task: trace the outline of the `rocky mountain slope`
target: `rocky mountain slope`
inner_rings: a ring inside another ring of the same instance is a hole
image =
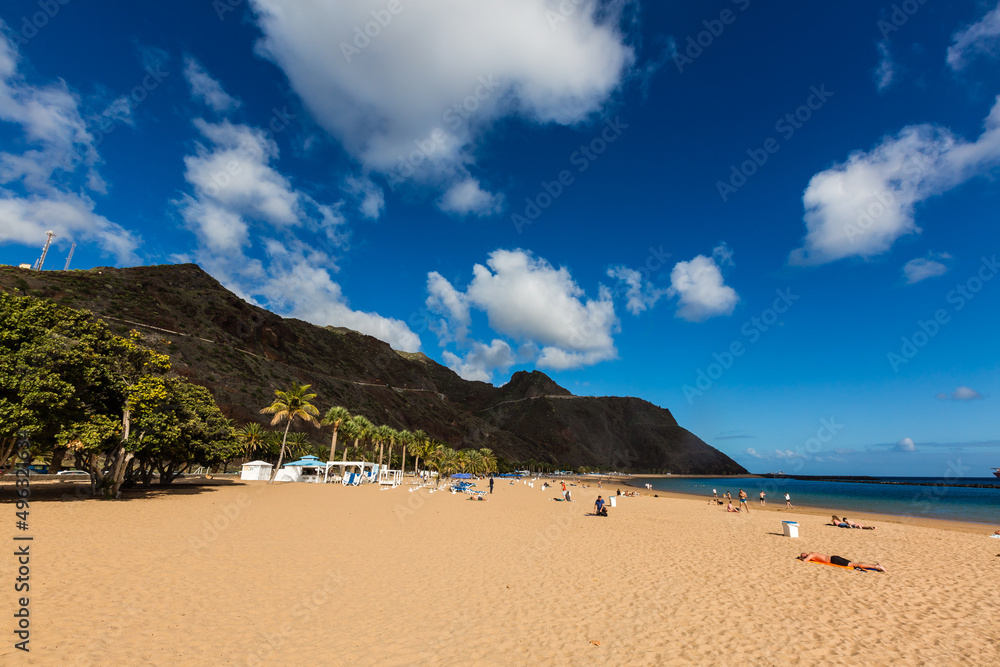
[[[250,420],[266,421],[257,411],[272,400],[274,391],[296,382],[312,384],[320,409],[339,404],[374,421],[398,428],[419,429],[456,447],[488,447],[511,461],[539,460],[567,467],[587,466],[631,471],[712,474],[745,474],[745,469],[677,424],[669,411],[637,398],[575,396],[540,372],[518,372],[502,387],[466,380],[420,353],[399,353],[377,339],[344,328],[320,327],[294,319],[286,319],[241,300],[194,264],[80,271],[33,271],[0,266],[0,290],[51,299],[68,306],[90,310],[121,332],[134,328],[170,353],[174,371],[210,389],[225,414],[240,423]],[[317,442],[326,437],[310,427],[305,429]]]

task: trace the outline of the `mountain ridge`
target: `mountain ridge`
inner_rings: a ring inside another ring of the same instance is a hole
[[[268,405],[275,390],[296,382],[312,384],[320,406],[338,405],[395,428],[419,429],[454,446],[488,447],[512,461],[541,460],[558,466],[698,474],[743,474],[747,470],[676,423],[670,411],[639,398],[576,396],[539,371],[518,371],[501,387],[465,379],[422,353],[399,352],[377,339],[343,327],[322,327],[292,318],[284,318],[241,299],[195,264],[116,268],[99,267],[84,271],[36,271],[0,266],[0,290],[50,299],[67,306],[89,310],[120,332],[134,327],[152,340],[167,343],[174,372],[210,389],[225,415],[240,422],[267,422],[254,406]],[[320,442],[316,429],[298,427]]]

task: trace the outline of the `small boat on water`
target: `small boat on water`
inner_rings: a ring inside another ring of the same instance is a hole
[[[1000,468],[992,468],[993,473],[996,477],[1000,478]]]

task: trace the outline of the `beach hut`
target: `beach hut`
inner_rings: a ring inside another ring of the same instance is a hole
[[[322,461],[314,456],[304,456],[300,460],[289,463],[283,466],[279,471],[274,481],[286,481],[316,483],[322,483],[326,480],[326,475],[329,464]]]
[[[241,480],[250,481],[269,481],[273,468],[272,464],[260,460],[244,463],[241,469]]]

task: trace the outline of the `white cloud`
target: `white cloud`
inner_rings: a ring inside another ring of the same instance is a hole
[[[746,451],[747,454],[755,458],[761,459],[765,458],[764,456],[760,454],[753,448],[747,448]]]
[[[968,58],[975,54],[982,54],[995,55],[1000,47],[1000,2],[998,5],[977,22],[956,33],[953,37],[953,41],[947,52],[947,61],[950,67],[957,71],[962,69],[966,66]]]
[[[536,365],[543,368],[562,369],[575,368],[614,358],[617,354],[613,338],[618,326],[610,290],[602,285],[597,299],[588,299],[565,267],[557,268],[523,250],[495,250],[484,265],[476,264],[473,269],[474,278],[463,293],[436,272],[428,275],[428,308],[448,317],[449,330],[461,341],[469,327],[471,307],[486,313],[490,327],[496,332],[523,343],[522,349],[537,354]]]
[[[915,442],[909,437],[905,437],[897,443],[896,448],[897,451],[908,452],[912,452],[916,450]]]
[[[385,198],[383,190],[367,177],[348,176],[345,180],[345,190],[359,200],[358,207],[363,216],[369,219],[375,220],[379,218],[385,206]]]
[[[94,211],[95,203],[88,197],[70,193],[50,193],[43,196],[37,195],[19,196],[0,187],[0,219],[3,223],[0,227],[0,243],[16,243],[40,247],[46,238],[46,231],[54,231],[57,239],[97,243],[103,251],[117,258],[120,264],[137,262],[134,252],[139,244],[137,237]]]
[[[916,258],[909,261],[903,266],[903,273],[908,284],[913,284],[929,278],[943,275],[947,272],[948,268],[944,263],[937,261],[937,259],[949,259],[952,257],[946,253],[936,254],[932,253],[928,258]]]
[[[427,288],[429,295],[425,302],[428,308],[433,312],[447,316],[447,320],[439,331],[439,335],[443,341],[449,341],[454,338],[460,341],[466,338],[471,321],[470,309],[464,294],[455,289],[451,283],[437,272],[428,273]]]
[[[667,294],[679,297],[679,306],[676,316],[689,321],[699,322],[715,316],[730,315],[739,301],[739,297],[735,290],[725,285],[719,262],[723,264],[731,262],[731,251],[723,244],[714,249],[712,258],[700,254],[689,261],[677,262],[671,273],[671,286]]]
[[[626,289],[625,295],[627,300],[626,307],[633,315],[637,315],[654,306],[661,297],[668,293],[667,289],[656,288],[652,283],[644,279],[640,271],[623,266],[609,268],[606,275],[623,283]]]
[[[198,119],[194,123],[208,143],[196,145],[195,154],[185,157],[185,178],[194,191],[177,202],[184,220],[200,241],[192,258],[230,289],[251,301],[259,300],[284,315],[297,317],[321,326],[330,325],[350,328],[381,339],[399,350],[416,351],[421,347],[419,337],[402,321],[352,309],[330,273],[337,269],[333,251],[344,242],[341,204],[327,205],[294,188],[290,181],[271,165],[278,157],[278,145],[259,129],[224,121],[214,124]],[[256,259],[247,254],[256,244],[263,252],[264,259]]]
[[[787,449],[783,450],[778,449],[773,451],[774,457],[778,459],[806,459],[807,457],[804,453]]]
[[[488,346],[478,342],[474,343],[471,350],[462,358],[448,351],[443,352],[443,358],[448,366],[464,379],[489,382],[494,371],[498,370],[505,373],[515,361],[514,355],[509,345],[502,340],[494,339]]]
[[[475,214],[480,216],[484,216],[499,212],[502,208],[503,196],[484,191],[477,180],[473,178],[468,178],[451,186],[444,195],[439,203],[439,207],[444,211],[461,215]]]
[[[880,61],[878,66],[875,71],[875,77],[877,88],[880,92],[886,89],[893,83],[895,75],[895,64],[891,56],[889,49],[888,42],[883,41],[878,44],[878,49],[880,57]]]
[[[56,232],[58,244],[72,241],[96,243],[103,252],[113,255],[119,263],[136,262],[135,251],[140,241],[135,235],[95,212],[96,203],[86,191],[104,194],[106,186],[97,169],[100,160],[94,135],[89,132],[81,111],[79,98],[61,81],[42,86],[29,84],[19,72],[20,54],[4,34],[4,25],[0,21],[0,121],[18,125],[28,148],[21,152],[0,151],[0,185],[19,185],[23,192],[0,187],[0,217],[4,222],[0,232],[0,243],[15,243],[39,247],[44,240],[47,229]],[[110,109],[113,118],[120,118],[124,112],[117,100]]]
[[[601,111],[633,66],[634,54],[619,27],[623,4],[581,0],[554,28],[546,14],[559,9],[552,0],[424,0],[420,3],[400,2],[397,14],[365,0],[251,0],[264,36],[258,50],[278,64],[313,115],[367,170],[432,186],[447,194],[438,203],[449,212],[482,214],[494,212],[490,193],[451,189],[469,179],[477,143],[497,120],[513,116],[539,123],[576,124]]]
[[[191,88],[193,98],[204,103],[214,111],[221,114],[234,110],[240,106],[241,102],[225,92],[220,83],[209,74],[194,57],[186,56],[185,60],[184,75]]]
[[[486,266],[476,264],[473,269],[474,279],[467,289],[466,296],[470,303],[485,311],[491,327],[498,332],[516,339],[541,344],[554,364],[573,360],[595,362],[617,356],[612,336],[618,325],[609,289],[602,287],[598,299],[587,299],[584,292],[574,281],[566,267],[555,268],[543,259],[535,257],[523,250],[497,250],[491,254]],[[565,352],[567,356],[558,356],[557,350]]]
[[[944,393],[939,393],[936,397],[940,400],[970,401],[983,399],[983,397],[978,391],[966,386],[961,386],[956,388],[954,392],[950,394]]]
[[[920,232],[914,221],[914,205],[952,188],[996,166],[1000,161],[1000,98],[997,99],[984,123],[984,131],[976,141],[969,142],[955,136],[946,129],[929,125],[909,126],[868,152],[855,152],[844,162],[813,176],[803,196],[807,232],[803,246],[790,254],[792,264],[822,264],[853,256],[866,258],[884,253],[902,236]]]

